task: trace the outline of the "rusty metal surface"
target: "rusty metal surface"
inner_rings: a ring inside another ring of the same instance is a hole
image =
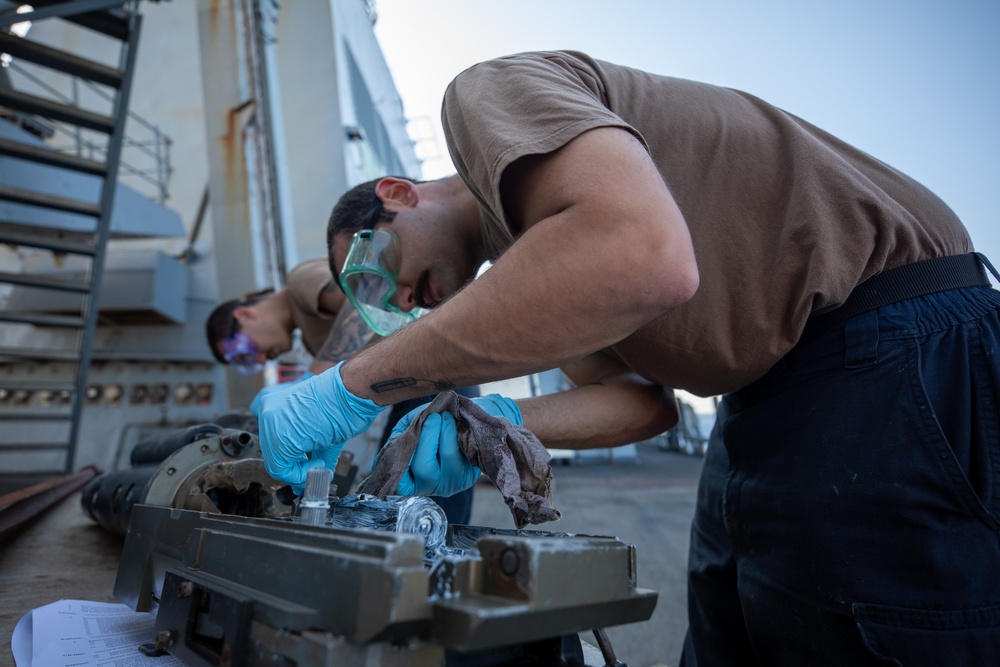
[[[55,478],[0,496],[0,544],[4,543],[10,535],[20,527],[82,487],[89,481],[102,473],[96,466],[87,466],[76,472]]]

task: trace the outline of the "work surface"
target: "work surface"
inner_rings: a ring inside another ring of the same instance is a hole
[[[653,616],[648,622],[610,628],[607,632],[619,659],[633,667],[661,664],[677,665],[686,625],[685,598],[685,573],[690,521],[693,511],[701,459],[662,451],[651,445],[639,444],[637,462],[556,465],[554,502],[564,518],[539,528],[575,533],[614,536],[637,546],[639,587],[657,590],[661,596]],[[123,539],[104,531],[83,514],[77,492],[0,546],[0,667],[14,666],[9,641],[16,622],[29,610],[64,598],[117,602],[112,594]],[[476,488],[471,524],[511,528],[514,522],[498,491],[490,484],[480,483]]]

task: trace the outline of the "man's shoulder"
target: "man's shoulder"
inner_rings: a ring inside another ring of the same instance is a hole
[[[497,57],[474,64],[455,76],[455,84],[464,80],[510,76],[521,78],[534,72],[539,74],[546,70],[549,76],[557,72],[569,73],[580,70],[592,70],[609,63],[601,63],[582,52],[567,50],[563,51],[535,51],[521,52]]]
[[[285,289],[295,305],[304,310],[311,311],[321,308],[320,302],[322,294],[328,290],[334,281],[326,258],[319,258],[302,262],[294,267],[287,277],[285,283]]]
[[[328,277],[332,278],[327,258],[314,258],[302,261],[298,264],[289,272],[288,277],[317,273],[326,275]]]
[[[327,261],[324,257],[304,261],[295,266],[287,275],[285,283],[287,289],[294,290],[303,287],[310,291],[315,288],[323,288],[334,280]]]

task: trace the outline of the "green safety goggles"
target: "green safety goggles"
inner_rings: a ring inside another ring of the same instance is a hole
[[[401,256],[399,239],[392,231],[374,228],[382,213],[382,201],[376,196],[371,208],[365,217],[362,229],[354,234],[343,266],[338,276],[338,282],[353,305],[368,326],[380,336],[387,336],[425,313],[425,309],[415,308],[408,312],[399,309],[391,300],[397,289],[397,279],[400,268]]]

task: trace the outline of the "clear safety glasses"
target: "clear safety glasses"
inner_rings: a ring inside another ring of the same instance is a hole
[[[237,330],[240,323],[233,317],[233,326],[229,337],[222,341],[221,345],[223,358],[241,373],[249,375],[263,371],[265,364],[260,361],[260,353],[256,344],[246,333]]]
[[[416,307],[408,312],[401,310],[391,301],[397,289],[397,278],[400,268],[401,257],[398,237],[387,229],[373,229],[382,212],[382,201],[376,196],[371,208],[365,217],[362,229],[354,234],[343,266],[338,277],[339,283],[351,302],[369,327],[379,335],[386,336],[413,321],[427,311]]]

